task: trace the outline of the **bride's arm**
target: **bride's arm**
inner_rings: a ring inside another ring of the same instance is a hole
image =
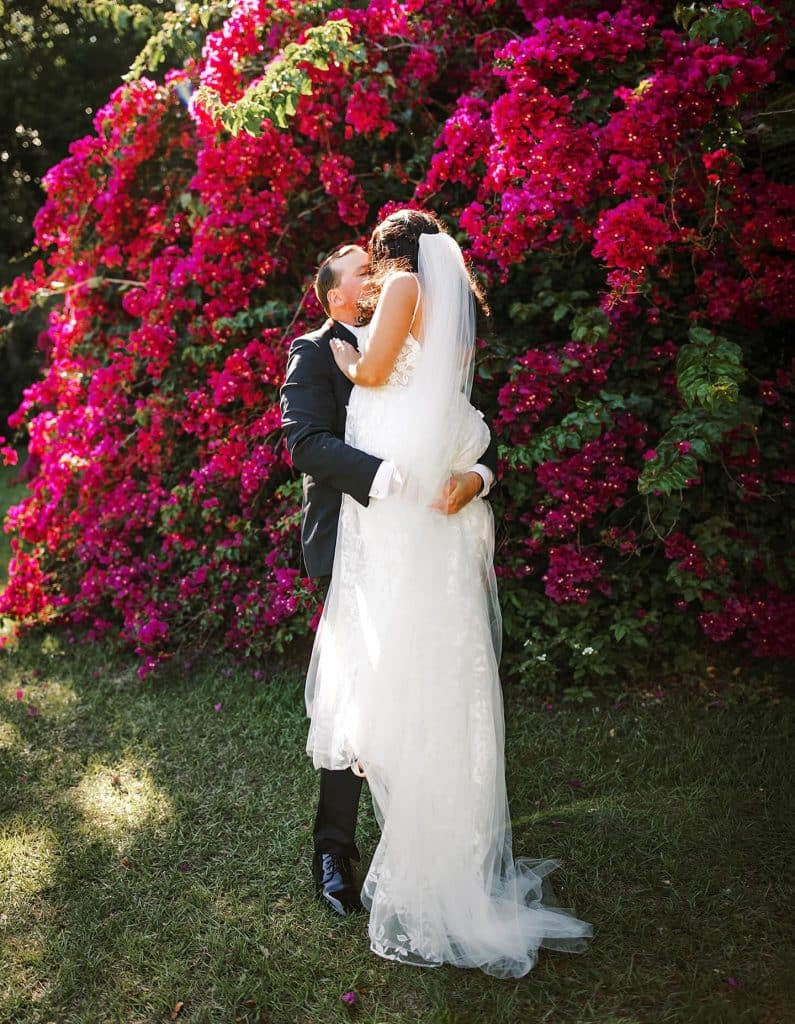
[[[356,384],[371,387],[381,386],[389,377],[410,328],[416,305],[419,285],[415,276],[408,272],[396,272],[387,278],[381,291],[371,323],[366,352],[360,355],[350,344],[335,338],[331,343],[335,361],[345,375]]]

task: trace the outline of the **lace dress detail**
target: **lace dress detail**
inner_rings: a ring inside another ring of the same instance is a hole
[[[393,368],[385,383],[391,385],[406,386],[416,365],[421,349],[421,344],[412,334],[408,334],[403,346],[399,353]]]

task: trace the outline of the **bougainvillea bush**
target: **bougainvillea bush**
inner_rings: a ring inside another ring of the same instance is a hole
[[[507,676],[575,688],[648,666],[682,665],[697,646],[728,645],[746,658],[787,658],[795,653],[791,496],[793,485],[793,358],[785,345],[795,298],[795,189],[767,166],[759,139],[768,105],[791,73],[786,5],[729,0],[711,6],[546,0],[373,0],[348,7],[293,0],[240,0],[210,23],[200,60],[122,85],[46,181],[48,200],[35,221],[41,257],[32,276],[15,281],[3,299],[18,316],[33,302],[48,304],[47,368],[8,421],[18,440],[29,438],[29,495],[6,516],[14,553],[0,612],[16,620],[16,631],[59,622],[89,642],[101,638],[135,649],[143,677],[160,662],[203,644],[254,660],[310,634],[318,614],[318,596],[299,570],[300,481],[281,438],[278,396],[290,340],[324,318],[308,285],[321,256],[341,241],[362,240],[393,205],[424,204],[442,215],[488,289],[493,314],[482,328],[475,396],[501,436],[501,482],[494,492]]]

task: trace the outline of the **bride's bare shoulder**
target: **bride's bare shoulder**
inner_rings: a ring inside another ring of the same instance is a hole
[[[388,298],[394,301],[409,301],[413,304],[417,297],[419,286],[417,275],[408,271],[393,271],[386,277],[383,284],[382,293],[384,300]]]

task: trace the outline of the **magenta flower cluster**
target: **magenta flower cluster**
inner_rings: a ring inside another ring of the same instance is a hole
[[[95,117],[94,127],[46,177],[47,199],[35,222],[42,258],[1,295],[13,313],[46,302],[45,372],[26,392],[8,427],[27,437],[29,493],[6,517],[13,552],[0,610],[24,627],[57,620],[94,638],[112,634],[140,654],[142,675],[202,637],[251,658],[279,648],[317,623],[317,594],[299,572],[300,489],[279,433],[278,394],[290,339],[324,317],[309,286],[319,255],[342,241],[364,240],[377,219],[396,205],[426,204],[447,216],[493,296],[497,341],[477,382],[503,443],[503,483],[494,496],[505,537],[497,556],[505,597],[533,582],[558,605],[609,601],[620,591],[629,555],[648,551],[647,572],[665,580],[665,600],[685,615],[693,599],[697,624],[715,643],[740,637],[754,656],[795,654],[792,565],[769,549],[774,510],[795,482],[792,455],[793,360],[762,363],[743,396],[757,417],[725,432],[710,449],[694,434],[674,438],[677,457],[696,460],[679,524],[662,539],[641,514],[637,483],[646,466],[665,462],[669,424],[683,409],[675,363],[693,323],[750,336],[779,331],[795,309],[795,190],[750,164],[728,127],[743,107],[755,108],[786,66],[790,27],[776,3],[723,0],[712,8],[743,26],[733,43],[692,35],[671,19],[671,4],[643,0],[597,5],[581,0],[379,0],[322,14],[348,23],[365,61],[302,67],[310,82],[285,130],[265,119],[260,133],[231,136],[199,101],[183,105],[176,88],[207,86],[231,103],[320,17],[318,5],[292,0],[235,0],[221,27],[207,36],[200,58],[156,81],[144,78],[120,87]],[[572,291],[539,336],[512,308],[530,303],[532,278],[556,263],[592,283],[589,320],[574,324],[584,302]],[[714,500],[728,523],[719,539],[697,528]],[[3,436],[2,459],[13,465],[16,452]],[[595,409],[587,433],[575,415]]]

